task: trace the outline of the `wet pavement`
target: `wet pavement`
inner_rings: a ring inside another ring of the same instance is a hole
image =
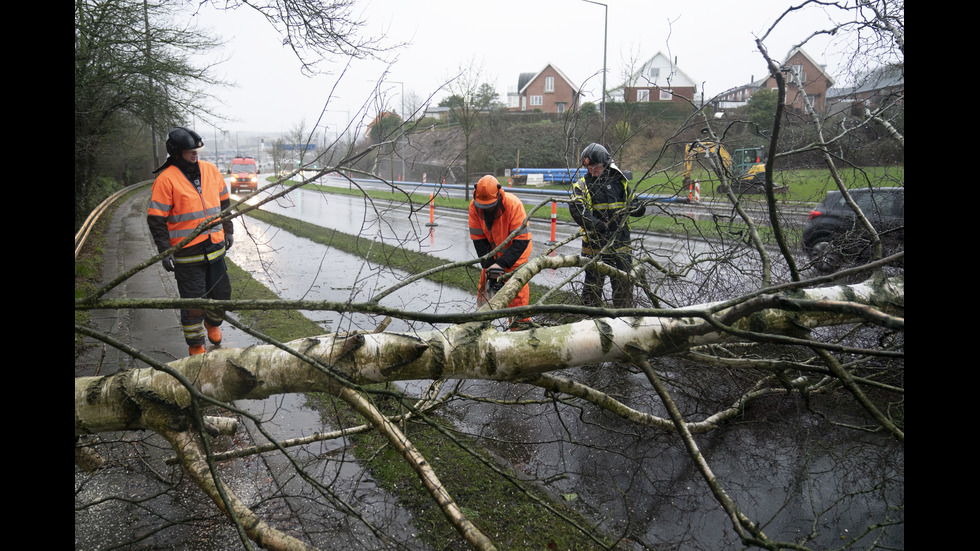
[[[129,549],[174,549],[200,550],[241,548],[235,532],[209,501],[173,467],[163,463],[173,455],[159,437],[142,434],[101,434],[99,450],[108,459],[107,466],[92,476],[76,468],[75,549],[110,549],[122,544]],[[290,455],[331,490],[327,493],[312,491],[308,484],[299,484],[293,464],[278,454],[232,462],[221,468],[229,485],[241,498],[260,507],[259,513],[286,522],[285,530],[306,535],[317,547],[332,549],[379,549],[387,546],[370,531],[369,525],[384,526],[384,532],[408,549],[417,548],[410,514],[398,506],[396,499],[377,487],[352,458],[345,455],[342,441],[324,442],[291,449]],[[91,312],[94,327],[159,361],[169,362],[187,355],[176,310],[121,310]],[[106,274],[112,277],[154,254],[145,220],[149,188],[127,200],[114,214],[104,251]],[[304,436],[336,429],[324,423],[318,411],[307,405],[304,395],[283,395],[260,401],[241,401],[235,405],[261,418],[263,428],[278,439]],[[107,298],[156,298],[177,295],[173,277],[157,263],[138,273],[107,294]],[[75,376],[102,375],[147,366],[114,348],[95,343],[75,362]],[[255,343],[249,335],[224,324],[224,346],[241,347]],[[241,443],[265,440],[253,424],[246,421]],[[363,521],[352,520],[343,510],[348,503],[356,505]],[[300,285],[280,284],[279,290],[300,289]],[[279,272],[289,278],[294,274]]]
[[[536,387],[475,381],[462,386],[470,394],[528,404],[509,408],[468,401],[455,403],[444,412],[461,430],[480,437],[528,477],[549,483],[549,489],[572,500],[610,531],[660,548],[738,549],[729,523],[671,433],[627,425],[604,411],[551,401]],[[747,423],[703,439],[704,452],[753,517],[767,519],[767,533],[795,539],[812,527],[806,510],[820,510],[838,497],[833,489],[845,479],[852,506],[829,525],[820,525],[821,541],[836,545],[880,507],[873,495],[879,482],[872,477],[848,477],[869,465],[895,464],[885,476],[904,477],[904,454],[883,446],[840,444],[851,451],[842,459],[823,446],[828,439],[816,425],[799,428],[787,414],[788,423],[760,426]],[[76,509],[76,549],[102,549],[138,536],[144,539],[130,548],[226,549],[239,547],[234,532],[185,481],[172,488],[156,481],[153,470],[177,478],[176,469],[161,463],[170,454],[153,439],[139,440],[131,435],[104,435],[111,443],[113,466],[92,478],[76,470],[76,505],[109,498],[98,506]],[[279,456],[235,462],[227,467],[231,486],[278,526],[308,536],[315,544],[328,549],[379,549],[385,546],[368,528],[376,524],[406,548],[416,548],[411,517],[345,455],[343,441],[312,445],[293,454],[335,492],[311,494]],[[330,249],[248,218],[236,227],[236,243],[228,256],[285,299],[364,301],[406,275]],[[402,206],[301,190],[266,210],[410,248],[452,261],[475,259],[462,212],[437,211],[431,228],[427,209],[410,212]],[[97,312],[92,317],[100,328],[160,360],[167,361],[186,355],[176,311]],[[145,223],[145,194],[125,203],[114,219],[105,253],[109,274],[153,254]],[[299,394],[239,405],[261,416],[277,438],[305,435],[330,429]],[[642,374],[616,366],[596,366],[567,374],[646,412],[664,414]],[[420,282],[385,299],[385,305],[418,311],[461,311],[475,308],[472,294]],[[109,296],[145,297],[176,296],[172,276],[155,265],[131,278]],[[96,347],[76,364],[76,376],[139,366],[133,359]],[[327,331],[375,328],[379,320],[370,316],[342,316],[328,312],[306,312]],[[672,259],[698,252],[674,241],[644,235],[646,247]],[[532,225],[536,253],[545,249],[551,224]],[[234,328],[224,329],[227,346],[247,346],[252,340]],[[152,469],[133,465],[132,450],[144,450]],[[363,514],[363,521],[350,519],[339,512],[349,502]],[[534,279],[544,284],[563,279],[568,274],[544,273]],[[430,328],[401,321],[390,330],[409,331]],[[785,489],[808,485],[821,491],[786,493]],[[558,226],[559,239],[575,228]],[[578,241],[561,252],[577,254]],[[186,518],[192,522],[171,526],[171,520]],[[262,439],[252,427],[246,438]],[[132,496],[146,501],[132,505]],[[134,468],[147,476],[133,477]]]

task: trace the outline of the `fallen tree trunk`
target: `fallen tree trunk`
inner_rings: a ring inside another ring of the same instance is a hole
[[[877,285],[866,283],[760,296],[735,305],[705,305],[672,311],[670,316],[589,319],[575,323],[524,331],[500,332],[483,323],[460,324],[444,330],[411,334],[389,333],[332,334],[300,339],[288,343],[288,350],[273,345],[257,345],[242,349],[222,349],[172,362],[169,366],[184,382],[167,372],[151,368],[132,370],[101,377],[81,377],[75,379],[75,435],[148,428],[188,418],[191,396],[186,381],[205,397],[222,402],[244,399],[262,399],[276,394],[319,391],[336,394],[345,386],[390,381],[428,379],[468,379],[517,380],[565,368],[641,357],[661,356],[701,345],[741,338],[822,346],[811,340],[797,339],[801,332],[820,326],[870,321],[886,325],[903,324],[902,318],[888,314],[904,309],[904,281],[893,278]],[[150,417],[168,416],[167,423]]]

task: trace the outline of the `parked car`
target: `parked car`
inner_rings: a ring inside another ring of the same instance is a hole
[[[855,214],[839,191],[830,191],[826,197],[810,214],[803,231],[803,246],[818,272],[829,273],[835,271],[846,265],[870,260],[873,251],[869,234],[857,221]],[[878,233],[882,242],[884,255],[889,255],[904,249],[904,187],[888,188],[864,188],[849,190],[850,195]]]

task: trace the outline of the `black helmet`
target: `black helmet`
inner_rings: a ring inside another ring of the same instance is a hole
[[[202,138],[194,131],[183,127],[176,127],[169,132],[166,144],[166,149],[169,156],[178,156],[181,151],[201,149],[204,146]]]
[[[597,143],[591,143],[583,151],[580,157],[582,165],[589,166],[595,164],[609,165],[611,161],[611,157],[606,149],[601,145]]]

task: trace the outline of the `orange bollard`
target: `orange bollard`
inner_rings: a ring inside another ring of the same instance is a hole
[[[433,193],[430,193],[430,202],[429,200],[430,208],[430,222],[426,225],[429,227],[433,227],[438,225],[434,221],[434,200]],[[431,233],[430,236],[431,238]]]
[[[551,223],[551,240],[548,244],[553,244],[557,242],[556,239],[556,233],[557,211],[557,205],[555,201],[552,202]]]

